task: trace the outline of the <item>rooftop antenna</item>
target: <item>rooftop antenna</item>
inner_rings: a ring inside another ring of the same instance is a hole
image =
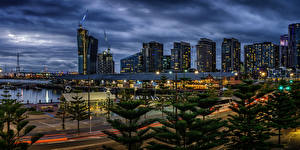
[[[86,10],[81,21],[79,23],[79,27],[82,27],[83,24],[86,19],[88,11],[88,9],[86,9]]]
[[[106,32],[105,28],[104,31],[104,38],[107,45],[107,52],[110,53],[110,44],[109,44]]]
[[[19,52],[17,52],[17,61],[16,72],[19,73],[20,71],[19,57]]]

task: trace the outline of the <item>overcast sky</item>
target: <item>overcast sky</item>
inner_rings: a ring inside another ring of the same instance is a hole
[[[233,37],[239,39],[243,45],[258,42],[270,41],[275,43],[279,43],[279,36],[287,33],[288,28],[288,24],[300,22],[300,0],[293,0],[187,0],[74,0],[0,0],[0,28],[1,32],[0,37],[0,66],[9,70],[16,67],[16,54],[18,50],[21,54],[20,61],[22,69],[26,71],[41,71],[46,65],[49,71],[77,71],[77,43],[76,30],[81,19],[86,9],[88,9],[88,13],[84,27],[88,29],[91,35],[99,39],[99,52],[103,51],[107,46],[104,41],[103,35],[103,31],[106,30],[111,46],[116,66],[116,71],[119,72],[120,59],[140,51],[143,42],[156,41],[164,43],[164,54],[170,54],[170,50],[174,41],[185,41],[195,45],[200,38],[209,38],[217,42],[217,68],[220,68],[220,48],[223,38],[229,38]]]

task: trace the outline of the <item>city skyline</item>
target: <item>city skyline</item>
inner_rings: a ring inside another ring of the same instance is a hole
[[[142,47],[142,43],[156,41],[164,44],[164,55],[170,55],[170,50],[173,46],[173,42],[180,41],[191,42],[191,46],[195,46],[200,38],[209,38],[216,42],[217,64],[217,68],[220,69],[221,53],[221,45],[223,38],[237,38],[241,43],[241,57],[244,62],[244,45],[266,42],[272,42],[279,45],[280,35],[288,34],[288,25],[299,22],[297,18],[300,13],[296,6],[300,3],[296,1],[283,2],[281,1],[254,1],[248,2],[230,1],[215,3],[211,1],[204,2],[190,1],[145,1],[119,1],[115,0],[109,1],[103,0],[93,4],[82,1],[76,1],[76,3],[70,3],[70,1],[7,1],[5,0],[0,2],[1,6],[0,15],[3,20],[0,28],[3,32],[0,36],[0,65],[3,69],[5,65],[10,69],[16,69],[17,52],[20,52],[20,62],[21,70],[30,71],[42,71],[46,65],[49,71],[77,71],[77,53],[76,30],[85,10],[88,9],[88,13],[86,21],[84,25],[95,38],[99,39],[99,48],[98,53],[101,53],[107,46],[104,39],[103,30],[107,31],[112,51],[116,64],[115,71],[120,72],[120,59],[138,52]],[[191,51],[195,54],[195,48]],[[177,8],[182,8],[179,12]],[[215,14],[208,16],[205,14]],[[191,59],[195,62],[195,57]]]

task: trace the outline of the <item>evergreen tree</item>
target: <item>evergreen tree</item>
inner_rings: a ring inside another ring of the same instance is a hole
[[[168,77],[163,75],[164,76],[161,76],[159,87],[162,89],[166,89],[165,84],[167,81]]]
[[[240,149],[244,150],[265,149],[269,149],[273,147],[271,143],[266,141],[273,135],[271,132],[263,118],[263,112],[266,108],[260,104],[254,103],[256,97],[257,91],[262,87],[259,85],[253,85],[251,81],[243,81],[246,82],[236,87],[238,88],[236,92],[234,92],[234,96],[235,96],[241,100],[234,100],[234,104],[230,107],[235,114],[233,115],[229,115],[228,123],[227,128],[228,126],[228,138],[231,139],[227,145],[229,149]]]
[[[284,128],[285,129],[296,127],[300,124],[296,120],[300,118],[296,115],[296,110],[297,110],[293,100],[291,99],[290,94],[284,91],[278,91],[272,95],[269,99],[267,103],[268,111],[267,113],[268,115],[269,126],[274,128],[278,130],[278,143],[280,146],[281,142],[281,132]]]
[[[188,97],[188,101],[190,101],[192,103],[196,103],[199,108],[202,108],[198,110],[199,114],[200,115],[204,118],[202,119],[205,120],[205,117],[209,115],[218,109],[214,107],[218,102],[219,99],[213,96],[212,96],[208,93],[197,93],[199,94],[194,94]]]
[[[197,107],[197,103],[191,103],[187,101],[178,103],[172,105],[178,109],[177,117],[174,112],[164,111],[167,116],[167,120],[161,120],[162,127],[154,128],[153,129],[156,133],[154,137],[157,141],[151,142],[149,144],[148,149],[173,150],[181,149],[182,150],[189,150],[208,149],[216,147],[221,145],[226,142],[226,138],[224,138],[224,133],[220,131],[223,126],[227,123],[218,119],[209,119],[203,120],[196,117],[200,114],[194,109]]]
[[[28,118],[27,117],[26,114],[27,109],[23,107],[23,105],[16,100],[14,99],[10,99],[10,95],[8,91],[5,91],[3,95],[1,95],[5,98],[1,100],[0,109],[0,146],[2,149],[9,150],[22,149],[26,150],[29,146],[33,144],[44,135],[38,134],[32,137],[30,141],[30,143],[25,143],[19,138],[26,135],[30,133],[35,127],[34,125],[28,125],[29,121],[24,119]],[[4,129],[4,128],[6,124],[7,129]]]
[[[82,100],[82,97],[74,96],[76,97],[71,97],[75,100],[70,102],[71,103],[69,107],[68,106],[68,111],[67,111],[70,115],[71,120],[76,120],[77,122],[77,133],[81,132],[80,131],[80,121],[87,119],[88,119],[88,112],[87,114],[88,107],[86,105],[85,100]]]
[[[291,92],[291,97],[293,100],[297,108],[297,114],[300,114],[300,82],[295,82],[297,83],[292,83],[291,87],[291,91],[290,94]]]
[[[60,118],[62,122],[62,130],[65,130],[65,121],[69,116],[68,112],[67,114],[68,105],[66,99],[62,96],[61,95],[60,100],[59,108],[56,114],[56,117]]]
[[[140,100],[135,101],[127,100],[122,100],[121,102],[114,105],[113,107],[109,108],[112,112],[123,118],[124,119],[109,119],[107,120],[113,128],[119,130],[121,134],[117,135],[108,131],[102,131],[110,138],[113,140],[126,146],[128,150],[136,150],[141,149],[142,146],[144,141],[150,139],[152,136],[152,134],[148,132],[150,128],[145,128],[149,125],[155,122],[158,119],[146,119],[141,121],[141,117],[151,110],[151,108],[145,107],[141,107],[141,106],[144,102]],[[105,146],[104,146],[103,147],[107,149],[109,148]]]
[[[155,104],[155,109],[161,111],[161,114],[163,118],[163,114],[164,108],[170,106],[171,102],[172,104],[173,99],[171,95],[160,95],[156,101],[154,102]]]

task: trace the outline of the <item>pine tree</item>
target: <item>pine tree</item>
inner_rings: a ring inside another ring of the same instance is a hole
[[[88,112],[87,114],[88,107],[86,105],[85,100],[82,100],[82,97],[74,96],[76,97],[71,97],[75,100],[70,102],[71,103],[69,107],[68,108],[68,112],[70,115],[71,120],[76,120],[77,122],[77,133],[81,132],[80,131],[80,121],[87,119],[88,119]]]
[[[6,90],[3,95],[1,95],[5,98],[1,100],[0,109],[0,147],[7,150],[20,149],[24,150],[28,149],[29,146],[33,144],[44,135],[40,134],[38,134],[31,137],[30,143],[25,143],[19,138],[21,137],[29,134],[35,127],[34,125],[28,125],[29,121],[25,119],[27,118],[26,113],[27,109],[23,107],[23,105],[16,100],[14,99],[10,99],[10,94]],[[7,129],[3,129],[6,124]]]
[[[290,96],[290,94],[284,91],[278,91],[272,95],[269,99],[267,103],[268,111],[267,113],[268,115],[269,126],[274,128],[278,130],[278,144],[281,145],[281,132],[282,130],[299,126],[299,124],[296,120],[300,117],[296,115],[296,111],[297,109],[294,103],[294,102]]]
[[[161,120],[162,127],[154,128],[153,129],[156,133],[154,137],[157,141],[151,142],[149,144],[148,149],[173,150],[181,149],[182,150],[189,150],[208,149],[216,147],[221,145],[226,142],[226,138],[224,138],[224,133],[220,131],[222,127],[227,123],[218,119],[209,119],[203,120],[196,117],[200,114],[194,109],[197,107],[197,103],[191,103],[187,101],[178,103],[172,105],[178,109],[177,117],[174,112],[164,111],[167,116],[167,120]]]
[[[266,108],[260,104],[252,103],[255,101],[257,92],[261,87],[260,85],[253,85],[251,81],[244,81],[245,83],[238,86],[237,92],[234,92],[234,96],[238,97],[241,100],[234,100],[234,104],[230,107],[235,114],[233,115],[229,115],[228,123],[227,128],[228,126],[228,137],[230,141],[227,145],[229,149],[241,149],[245,150],[262,149],[269,149],[274,146],[269,142],[266,141],[273,135],[264,120],[263,112]]]
[[[161,76],[159,87],[162,89],[166,89],[165,84],[167,81],[168,77],[163,75],[164,76]]]
[[[147,126],[155,122],[158,119],[146,119],[141,121],[141,117],[153,109],[146,107],[141,107],[141,106],[144,102],[140,100],[135,101],[129,100],[122,100],[121,102],[114,105],[113,107],[109,108],[112,112],[116,114],[123,119],[109,119],[107,120],[113,128],[119,130],[121,135],[117,135],[108,131],[102,131],[110,138],[113,140],[126,146],[128,150],[136,150],[141,149],[142,146],[144,141],[150,139],[152,136],[152,134],[148,132],[150,128],[147,128]],[[104,146],[104,148],[108,149],[108,147]]]
[[[205,117],[209,115],[218,109],[214,107],[218,102],[219,99],[213,96],[212,96],[208,93],[197,93],[199,94],[194,94],[189,97],[188,96],[188,101],[190,101],[192,103],[196,103],[199,108],[201,108],[202,109],[198,110],[200,115],[204,118],[202,119],[205,120]]]
[[[297,83],[292,83],[291,87],[291,91],[290,94],[291,92],[291,97],[293,100],[297,108],[297,113],[300,114],[300,82],[295,82]]]
[[[62,130],[65,130],[65,121],[69,116],[68,112],[67,114],[68,105],[66,100],[62,95],[60,98],[60,103],[59,108],[56,114],[56,117],[60,118],[62,122]]]

